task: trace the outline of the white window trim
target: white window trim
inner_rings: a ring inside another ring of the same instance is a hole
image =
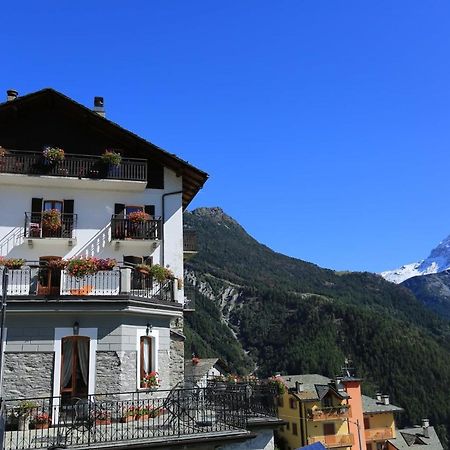
[[[58,423],[58,417],[60,397],[61,358],[62,344],[62,339],[65,337],[74,336],[73,332],[73,328],[65,327],[63,328],[55,328],[54,339],[54,350],[55,354],[54,361],[53,388],[54,404],[54,412],[53,410],[54,423]],[[90,338],[89,357],[89,370],[88,391],[88,395],[91,395],[95,393],[96,370],[96,362],[97,340],[98,328],[80,328],[77,336],[84,336]]]
[[[140,338],[143,337],[147,337],[147,336],[152,338],[152,370],[153,370],[159,373],[159,364],[158,360],[159,346],[159,330],[151,330],[147,335],[147,327],[143,328],[137,328],[136,345],[137,358],[136,371],[136,385],[138,390],[142,389],[145,390],[145,388],[141,388],[140,385],[141,378],[140,377]]]

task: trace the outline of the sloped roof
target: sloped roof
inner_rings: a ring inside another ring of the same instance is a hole
[[[362,399],[363,413],[372,414],[388,412],[402,412],[403,408],[397,406],[392,404],[385,405],[385,404],[365,395],[362,395]]]
[[[294,393],[299,400],[307,401],[310,400],[320,400],[331,390],[334,394],[343,398],[347,398],[348,394],[345,392],[339,392],[329,384],[333,382],[330,378],[317,374],[305,374],[301,375],[285,375],[283,378],[288,388],[292,389],[296,387],[296,382],[299,382],[303,384],[303,392]]]
[[[18,97],[14,100],[2,103],[0,103],[0,119],[9,115],[13,117],[20,109],[29,108],[38,108],[41,106],[47,106],[51,103],[64,108],[69,108],[80,116],[84,120],[87,116],[90,122],[100,129],[113,134],[123,141],[132,143],[131,148],[138,148],[145,153],[147,152],[149,158],[173,170],[174,172],[183,177],[183,204],[185,208],[201,188],[208,178],[208,174],[169,152],[142,138],[112,121],[106,118],[101,116],[89,108],[81,104],[59,92],[51,88],[46,88],[39,91]]]
[[[215,366],[219,366],[222,372],[228,372],[226,365],[220,358],[207,358],[199,360],[198,364],[193,364],[191,359],[185,361],[185,379],[200,379],[207,375],[210,370]]]
[[[430,426],[428,428],[428,433],[429,437],[425,437],[423,428],[418,426],[417,427],[405,429],[397,430],[397,438],[387,441],[392,445],[399,450],[443,450],[443,447],[435,431],[434,427]]]

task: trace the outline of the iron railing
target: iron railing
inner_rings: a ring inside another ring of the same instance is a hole
[[[7,150],[6,155],[0,158],[0,173],[5,173],[35,175],[46,175],[62,177],[88,178],[99,179],[114,179],[132,181],[147,181],[147,165],[146,160],[142,159],[128,158],[123,158],[119,167],[111,167],[103,163],[100,156],[73,154],[66,153],[64,161],[54,164],[48,164],[41,153],[37,152],[11,150]]]
[[[240,402],[241,406],[245,411],[246,416],[250,418],[261,418],[265,417],[278,418],[278,409],[276,401],[277,395],[277,388],[269,383],[259,382],[243,382],[223,381],[216,379],[210,379],[208,382],[208,387],[216,392],[232,393],[240,398]]]
[[[30,264],[19,269],[8,269],[8,282],[7,293],[11,300],[18,296],[39,297],[92,296],[114,298],[113,297],[135,299],[151,303],[156,302],[175,303],[175,285],[174,280],[170,279],[160,282],[149,275],[140,273],[134,269],[127,267],[117,267],[110,271],[100,271],[95,274],[78,277],[72,277],[66,271],[55,268]],[[0,265],[0,276],[5,268]],[[3,291],[0,284],[0,296]]]
[[[46,220],[46,212],[25,212],[24,237],[27,238],[62,238],[71,239],[75,238],[75,233],[77,222],[77,214],[69,213],[71,214],[61,213],[59,215],[59,226],[51,226]]]
[[[161,240],[161,229],[162,225],[161,218],[148,219],[140,222],[136,222],[120,215],[112,215],[111,222],[111,240],[118,240],[134,239],[139,240]]]
[[[197,252],[197,235],[196,231],[191,229],[185,228],[183,231],[183,251],[186,252]]]
[[[46,398],[5,400],[6,427],[4,449],[15,450],[57,447],[78,447],[82,448],[97,447],[109,448],[113,443],[138,441],[142,443],[163,438],[168,441],[174,439],[198,437],[219,433],[224,434],[231,431],[245,430],[248,418],[241,404],[242,398],[238,392],[229,392],[215,391],[209,388],[195,388],[164,391],[135,393],[119,393],[90,396],[86,398],[68,398],[56,397]]]

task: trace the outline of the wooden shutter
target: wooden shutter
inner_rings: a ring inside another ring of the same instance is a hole
[[[114,213],[115,215],[119,215],[124,216],[125,208],[125,204],[123,204],[115,203],[114,208]]]
[[[332,435],[336,434],[335,433],[335,427],[334,423],[324,423],[323,426],[323,431],[325,436]]]
[[[63,200],[63,213],[66,214],[73,214],[74,212],[74,200]]]
[[[150,215],[150,216],[154,217],[155,213],[155,205],[145,205],[144,207],[144,211],[145,213]]]
[[[41,217],[43,202],[43,198],[32,198],[31,207],[31,215],[30,222],[33,223],[39,223],[39,225],[41,221]]]
[[[63,200],[62,231],[62,236],[68,238],[72,238],[72,236],[74,225],[74,200],[70,199],[71,200]]]

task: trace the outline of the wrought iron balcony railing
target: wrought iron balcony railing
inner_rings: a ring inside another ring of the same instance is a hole
[[[161,229],[162,225],[161,218],[148,219],[140,222],[133,221],[121,215],[113,215],[111,221],[111,240],[161,240]]]
[[[100,156],[72,154],[66,153],[64,160],[56,164],[48,164],[43,157],[42,153],[36,152],[12,150],[7,150],[6,154],[0,158],[0,173],[22,174],[33,175],[45,175],[61,177],[67,177],[101,179],[113,179],[129,181],[147,181],[147,163],[145,159],[123,158],[119,167],[109,167],[103,163]]]
[[[44,448],[110,448],[116,444],[150,444],[162,439],[169,444],[171,440],[189,439],[224,436],[231,432],[236,433],[240,430],[244,433],[247,426],[248,416],[242,396],[239,392],[215,390],[208,388],[196,388],[192,389],[174,389],[170,391],[157,391],[150,396],[145,392],[117,393],[92,395],[82,399],[78,398],[70,399],[59,397],[29,399],[3,400],[2,418],[5,422],[4,449],[11,450],[18,450]]]
[[[61,213],[56,221],[52,223],[47,219],[46,212],[39,212],[35,213],[29,212],[25,212],[24,238],[42,239],[49,238],[59,238],[74,239],[77,222],[77,214],[69,214]]]
[[[81,277],[72,277],[64,270],[54,269],[44,266],[39,267],[31,265],[18,269],[8,269],[8,282],[7,293],[10,298],[19,297],[55,297],[76,296],[81,297],[92,296],[112,298],[116,297],[142,300],[148,302],[158,302],[171,303],[175,302],[175,282],[171,279],[160,282],[145,274],[140,273],[131,268],[125,267],[118,267],[109,271],[99,271],[95,274]],[[0,266],[0,280],[4,267]],[[2,287],[0,283],[0,296],[2,293]]]

